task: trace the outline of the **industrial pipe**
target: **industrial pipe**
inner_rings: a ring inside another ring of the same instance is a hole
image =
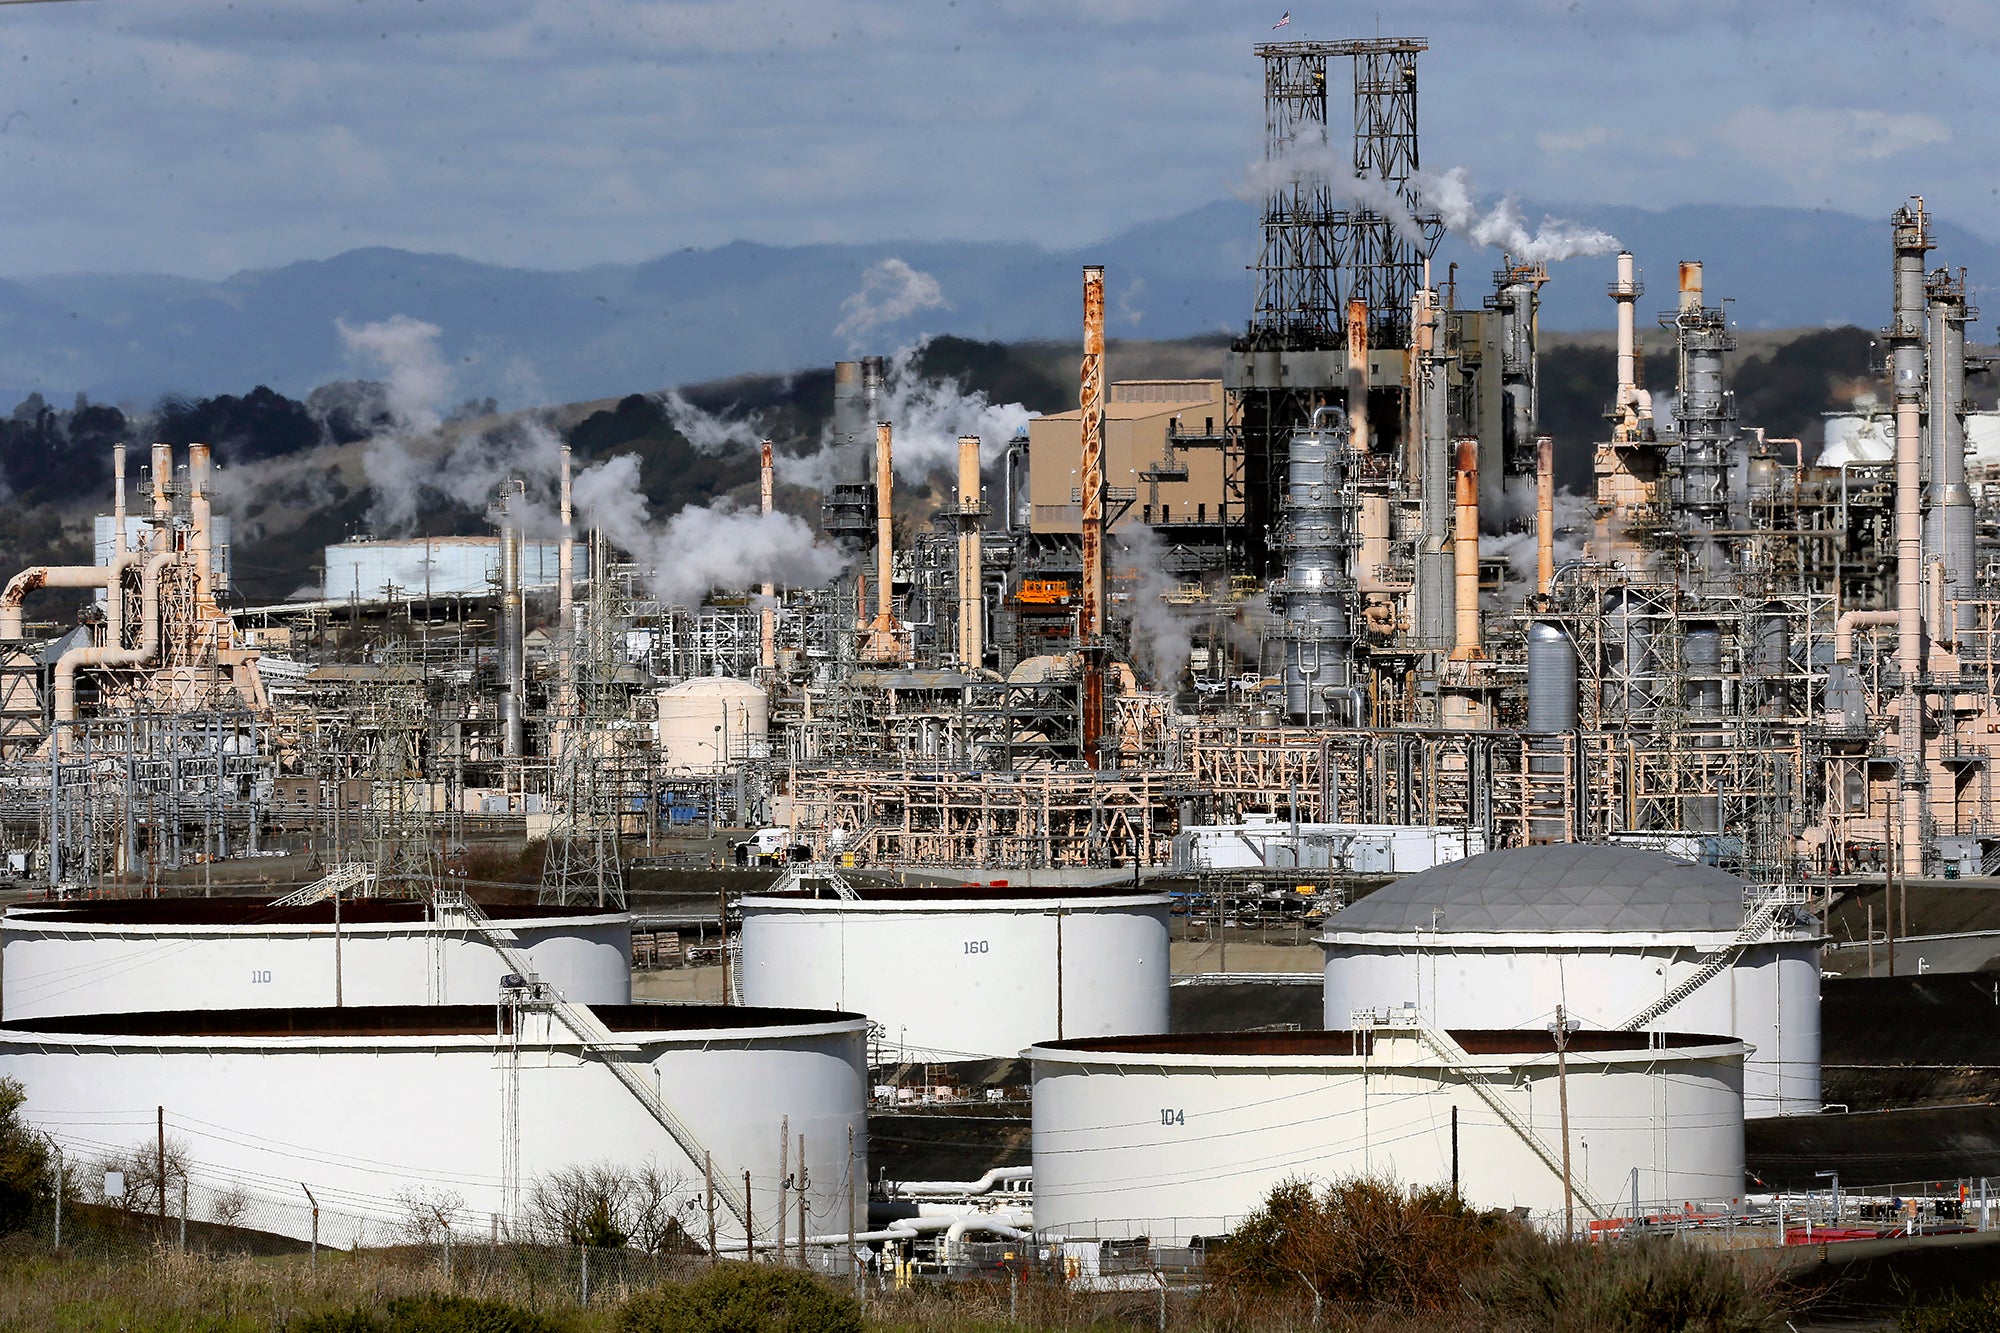
[[[1448,426],[1449,359],[1442,344],[1437,291],[1427,287],[1418,293],[1420,317],[1414,322],[1418,333],[1420,409],[1414,413],[1420,426],[1413,454],[1417,461],[1420,506],[1416,588],[1418,641],[1426,649],[1441,650],[1450,646],[1455,618],[1451,544],[1452,500],[1451,459],[1453,447]]]
[[[1536,437],[1537,523],[1537,566],[1536,591],[1546,596],[1551,590],[1554,574],[1554,520],[1553,516],[1554,484],[1553,444],[1551,436],[1541,435]]]
[[[36,566],[19,571],[0,591],[0,641],[14,641],[23,638],[23,604],[29,593],[46,588],[76,589],[107,587],[108,566]]]
[[[883,1187],[889,1195],[912,1198],[939,1197],[975,1197],[990,1193],[1005,1183],[1016,1181],[1033,1181],[1033,1166],[992,1167],[975,1181],[919,1181],[887,1182]]]
[[[762,607],[760,613],[760,668],[762,677],[767,685],[775,674],[776,666],[775,636],[776,632],[775,589],[773,582],[768,579],[761,584]],[[766,439],[760,442],[760,514],[768,520],[774,509],[774,478],[773,441]]]
[[[57,660],[53,689],[53,715],[56,723],[73,721],[76,716],[76,677],[81,670],[143,667],[152,663],[159,655],[162,640],[161,581],[164,568],[183,561],[183,553],[169,550],[146,555],[142,571],[141,631],[139,644],[131,648],[113,646],[73,648]],[[124,564],[117,567],[122,576]]]
[[[1615,437],[1621,441],[1640,439],[1644,433],[1644,425],[1651,417],[1650,395],[1638,386],[1635,323],[1635,303],[1645,289],[1636,274],[1633,256],[1628,250],[1617,255],[1616,280],[1608,290],[1616,305],[1617,322],[1616,387],[1615,407],[1617,414]]]
[[[1471,661],[1483,658],[1478,594],[1480,547],[1478,519],[1479,494],[1478,441],[1475,437],[1460,437],[1456,449],[1456,511],[1453,536],[1456,626],[1452,661]]]
[[[958,602],[959,657],[962,670],[973,671],[983,664],[983,629],[984,607],[982,567],[982,532],[983,510],[980,459],[981,440],[978,435],[963,435],[958,438],[959,454],[958,485],[959,539],[958,546]]]

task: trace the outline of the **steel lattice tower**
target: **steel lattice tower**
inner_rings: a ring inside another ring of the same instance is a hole
[[[621,701],[611,684],[616,665],[616,638],[627,609],[614,594],[604,561],[604,547],[600,536],[591,550],[590,595],[566,656],[573,679],[563,693],[573,701],[571,714],[554,718],[547,743],[554,765],[551,793],[556,808],[546,851],[540,896],[543,903],[624,908],[627,901],[618,846],[620,785],[616,735],[610,724],[621,715]]]
[[[1263,572],[1271,551],[1271,526],[1280,512],[1283,452],[1291,431],[1308,419],[1314,407],[1344,398],[1347,301],[1358,298],[1366,304],[1369,347],[1399,351],[1410,341],[1410,305],[1443,230],[1440,217],[1424,207],[1414,179],[1419,169],[1416,58],[1429,44],[1418,38],[1376,38],[1325,42],[1265,43],[1255,48],[1265,67],[1267,187],[1262,221],[1256,299],[1248,329],[1232,350],[1227,378],[1231,400],[1228,501],[1238,508],[1250,568]],[[1328,65],[1341,57],[1352,62],[1352,143],[1343,172],[1329,120]],[[1386,421],[1376,436],[1392,445],[1398,431]]]

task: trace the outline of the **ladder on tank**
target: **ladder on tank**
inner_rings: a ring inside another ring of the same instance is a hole
[[[371,884],[376,879],[372,864],[364,862],[351,862],[330,867],[322,877],[291,894],[273,900],[270,907],[285,908],[304,906]]]
[[[1613,1028],[1618,1031],[1637,1031],[1656,1020],[1693,994],[1734,963],[1745,949],[1764,940],[1777,925],[1781,915],[1808,901],[1808,892],[1803,885],[1782,885],[1765,892],[1752,907],[1737,935],[1721,948],[1703,958],[1696,970]]]
[[[1421,1021],[1411,1023],[1399,1018],[1386,1026],[1407,1026],[1467,1084],[1530,1149],[1561,1183],[1565,1178],[1561,1153],[1545,1141],[1515,1109],[1483,1069],[1474,1063],[1469,1053],[1448,1032]],[[1573,1173],[1569,1174],[1568,1187],[1576,1199],[1593,1217],[1601,1220],[1609,1215],[1605,1207]]]
[[[695,1169],[702,1169],[707,1159],[706,1151],[690,1129],[655,1090],[624,1058],[637,1048],[630,1042],[621,1042],[587,1005],[556,997],[547,1002],[550,1014],[607,1067],[655,1122],[663,1128]],[[532,962],[520,949],[514,931],[493,921],[461,891],[441,891],[436,897],[440,914],[448,910],[461,913],[469,924],[500,955],[514,974],[526,979],[534,975]],[[747,1225],[748,1206],[741,1191],[725,1178],[715,1182],[715,1194],[739,1225]]]

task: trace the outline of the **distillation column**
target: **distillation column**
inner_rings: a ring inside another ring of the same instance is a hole
[[[1103,464],[1104,424],[1104,267],[1083,267],[1084,341],[1079,383],[1080,429],[1081,588],[1079,631],[1083,670],[1081,734],[1085,763],[1098,768],[1104,719],[1103,670],[1107,593],[1103,538],[1105,479]]]
[[[1903,875],[1922,875],[1924,865],[1923,820],[1927,783],[1923,744],[1923,676],[1925,657],[1922,587],[1923,552],[1920,419],[1924,394],[1925,254],[1933,247],[1921,198],[1892,215],[1894,249],[1892,325],[1888,331],[1896,426],[1896,500],[1894,532],[1897,555],[1897,666],[1901,689],[1898,704],[1901,815],[1897,835]]]
[[[1976,312],[1968,310],[1965,287],[1946,270],[1932,275],[1927,284],[1927,420],[1930,482],[1924,528],[1926,568],[1940,561],[1947,599],[1971,596],[1976,579],[1977,551],[1976,515],[1966,476],[1966,326]],[[1969,627],[1965,614],[1946,616],[1943,624],[1930,627],[1939,639],[1956,640],[1958,630]]]
[[[1449,410],[1447,387],[1453,377],[1436,290],[1427,286],[1418,291],[1413,321],[1415,366],[1413,413],[1417,426],[1413,455],[1419,501],[1419,530],[1415,560],[1415,624],[1417,644],[1426,650],[1442,652],[1451,645],[1455,618],[1452,545],[1452,443],[1448,428]]]
[[[1351,686],[1352,609],[1354,590],[1351,568],[1355,513],[1348,472],[1354,458],[1343,414],[1331,407],[1315,410],[1309,427],[1295,431],[1289,441],[1286,501],[1281,540],[1285,571],[1281,595],[1285,649],[1284,684],[1287,713],[1292,721],[1309,725],[1333,720],[1332,702],[1344,698],[1349,710],[1342,720],[1353,726],[1361,723],[1358,693]]]
[[[1679,397],[1676,411],[1680,448],[1681,484],[1676,513],[1689,525],[1687,530],[1694,539],[1695,569],[1708,574],[1722,573],[1723,554],[1707,535],[1728,523],[1728,450],[1736,435],[1734,398],[1724,388],[1723,355],[1736,347],[1722,308],[1704,306],[1703,269],[1700,262],[1681,263],[1679,305],[1671,319],[1679,354]]]

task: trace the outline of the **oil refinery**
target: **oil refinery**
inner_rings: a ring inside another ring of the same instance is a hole
[[[717,1252],[862,1246],[951,1266],[990,1242],[1180,1247],[1227,1235],[1276,1184],[1361,1175],[1446,1183],[1479,1209],[1514,1210],[1557,1232],[1653,1217],[1758,1219],[1813,1177],[1766,1185],[1881,1053],[1857,1053],[1822,1019],[1822,977],[1865,911],[1892,981],[1929,967],[1908,923],[1910,886],[1975,881],[2000,869],[2000,413],[1979,412],[1976,309],[1919,196],[1883,219],[1880,408],[1829,419],[1823,450],[1745,418],[1730,387],[1738,330],[1698,256],[1604,255],[1604,322],[1617,330],[1592,438],[1558,438],[1540,416],[1544,262],[1504,254],[1490,275],[1434,262],[1447,227],[1419,163],[1418,58],[1427,42],[1393,37],[1258,46],[1266,165],[1253,304],[1210,375],[1118,379],[1103,270],[1078,274],[1075,409],[957,440],[951,458],[899,453],[916,436],[885,354],[834,365],[825,448],[808,465],[764,442],[759,506],[737,518],[808,525],[829,577],[786,581],[745,549],[737,583],[666,569],[592,519],[566,445],[488,496],[492,532],[330,545],[310,597],[249,607],[231,592],[230,516],[205,446],[118,446],[96,563],[0,571],[0,853],[23,883],[1,922],[0,1074],[18,1078],[53,1134],[110,1108],[157,1107],[235,1136],[204,1143],[213,1170],[290,1178],[275,1141],[314,1144],[316,1184],[364,1213],[398,1175],[456,1181],[492,1235],[516,1226],[536,1175],[592,1161],[671,1167],[687,1233]],[[965,1128],[943,1182],[892,1175],[925,1168],[927,1110]],[[1367,201],[1294,158],[1340,142]],[[87,595],[74,625],[37,617],[49,590]],[[412,1108],[453,1108],[417,1154]]]

